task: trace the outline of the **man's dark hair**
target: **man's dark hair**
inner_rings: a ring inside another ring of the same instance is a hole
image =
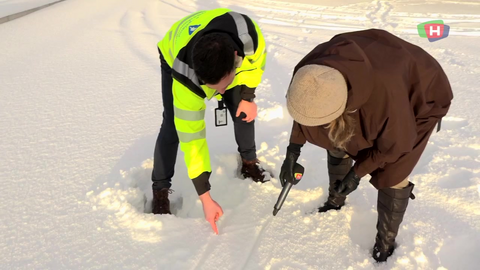
[[[209,33],[199,38],[199,40],[195,43],[192,54],[193,68],[198,78],[204,82],[210,84],[215,84],[217,83],[228,74],[234,70],[235,64],[234,53],[235,51],[230,39],[226,34],[218,33]]]

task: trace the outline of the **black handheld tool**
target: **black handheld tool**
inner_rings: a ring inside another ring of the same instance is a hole
[[[284,186],[274,207],[273,214],[275,216],[281,208],[292,186],[298,184],[298,182],[302,179],[304,172],[304,167],[297,163],[296,163],[294,167],[294,171],[293,172],[294,176],[294,180],[293,183],[289,182],[286,182]]]

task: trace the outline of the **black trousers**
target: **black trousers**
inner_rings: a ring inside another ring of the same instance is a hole
[[[172,87],[173,81],[171,74],[171,69],[160,54],[162,81],[162,97],[164,110],[163,113],[163,121],[156,142],[154,153],[154,162],[152,176],[152,189],[171,188],[171,180],[174,175],[174,171],[178,150],[179,140],[174,122],[174,111]],[[236,112],[241,99],[240,86],[226,91],[222,96],[226,106],[233,120],[235,138],[238,146],[238,151],[243,159],[250,160],[256,159],[255,131],[254,126],[254,121],[248,123],[242,120],[245,116],[244,112],[238,117],[236,117]]]

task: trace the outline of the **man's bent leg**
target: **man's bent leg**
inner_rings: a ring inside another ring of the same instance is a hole
[[[256,182],[264,182],[269,180],[265,178],[265,170],[261,168],[256,155],[255,134],[254,121],[248,122],[241,120],[247,116],[242,112],[239,117],[236,117],[236,113],[240,102],[242,101],[240,91],[240,87],[236,87],[227,91],[222,95],[226,106],[230,113],[234,123],[234,128],[235,138],[238,146],[238,150],[242,159],[242,163],[241,174],[246,178],[250,178]]]
[[[250,161],[256,160],[255,130],[254,121],[248,122],[241,120],[246,117],[244,113],[241,114],[240,117],[236,117],[236,113],[240,102],[242,101],[240,93],[240,87],[238,86],[234,88],[226,91],[222,96],[226,106],[230,113],[234,124],[234,128],[235,138],[238,146],[238,150],[243,160],[244,159]]]
[[[174,119],[173,98],[172,87],[173,81],[171,75],[171,69],[163,59],[161,55],[162,88],[162,95],[164,111],[163,112],[163,121],[157,138],[154,155],[154,162],[152,176],[152,190],[159,190],[165,188],[169,189],[171,186],[171,180],[174,174],[174,170],[178,149],[179,141],[176,129],[174,123]]]

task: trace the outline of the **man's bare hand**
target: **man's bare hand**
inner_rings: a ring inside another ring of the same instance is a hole
[[[236,114],[236,117],[239,117],[242,112],[246,114],[246,117],[242,119],[243,121],[250,122],[254,120],[256,118],[257,114],[257,106],[255,102],[251,102],[244,100],[242,100],[239,104]]]
[[[204,213],[205,215],[205,219],[210,223],[213,230],[217,235],[219,234],[218,229],[216,225],[216,223],[223,214],[223,211],[219,204],[211,198],[209,191],[199,196],[203,206]]]

